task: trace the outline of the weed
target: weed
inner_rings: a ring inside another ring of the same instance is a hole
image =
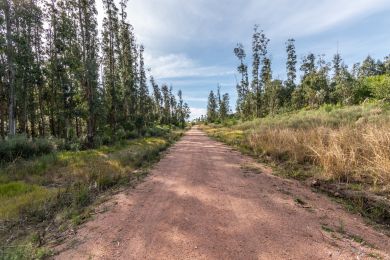
[[[154,129],[150,135],[155,137],[147,137],[130,140],[122,141],[112,146],[103,146],[96,149],[81,151],[62,151],[28,160],[19,160],[13,163],[0,167],[0,222],[5,225],[0,231],[0,245],[13,246],[1,251],[9,259],[25,259],[25,253],[32,248],[36,249],[35,242],[29,242],[28,249],[19,242],[26,234],[43,229],[50,223],[55,223],[59,230],[64,230],[71,225],[78,225],[86,221],[90,215],[90,211],[86,209],[95,201],[98,196],[109,189],[121,185],[132,185],[144,177],[148,171],[143,169],[136,171],[135,170],[146,166],[158,159],[159,153],[180,137],[182,132],[159,130]],[[32,259],[39,259],[49,253],[43,249],[38,249]],[[154,136],[161,134],[158,130],[164,132],[164,136],[160,137]],[[32,241],[41,240],[32,236]],[[17,228],[18,232],[11,232]]]
[[[324,230],[325,232],[332,233],[335,231],[333,229],[326,225],[322,225],[321,227],[323,231]]]
[[[294,201],[298,204],[303,206],[307,204],[306,202],[301,199],[297,197],[297,198],[294,199]]]

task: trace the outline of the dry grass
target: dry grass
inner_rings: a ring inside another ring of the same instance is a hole
[[[365,181],[374,184],[380,184],[385,185],[390,183],[390,135],[389,131],[390,127],[390,123],[382,125],[371,125],[367,124],[357,127],[348,126],[335,129],[324,127],[316,127],[312,129],[303,130],[299,129],[276,129],[266,128],[259,130],[253,131],[247,135],[247,141],[249,146],[258,154],[265,154],[280,160],[287,159],[302,164],[307,162],[319,165],[323,168],[322,174],[324,178],[331,179],[336,179],[340,181]]]
[[[249,149],[256,156],[270,158],[277,161],[286,161],[299,165],[314,165],[322,168],[317,177],[329,180],[335,180],[343,182],[360,182],[373,186],[390,187],[390,123],[389,110],[385,104],[368,104],[366,105],[343,108],[329,107],[311,111],[303,111],[293,114],[280,115],[273,118],[258,119],[253,121],[240,123],[232,127],[210,126],[205,126],[210,135],[214,136],[230,144],[240,142],[239,146]],[[240,137],[235,141],[230,138],[236,131],[241,131]]]

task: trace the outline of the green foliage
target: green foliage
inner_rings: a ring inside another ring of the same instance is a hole
[[[146,174],[136,172],[138,168],[147,166],[158,158],[161,151],[165,150],[168,146],[182,135],[182,130],[171,130],[167,127],[158,126],[148,131],[156,137],[146,137],[130,140],[123,140],[111,146],[102,146],[96,149],[80,151],[63,151],[35,158],[31,160],[21,160],[0,168],[0,221],[9,225],[18,225],[19,229],[28,228],[38,228],[37,224],[46,225],[48,221],[56,217],[56,223],[71,220],[75,224],[82,223],[89,216],[83,210],[95,201],[99,194],[113,187],[120,185],[132,184]],[[25,256],[22,247],[11,247],[3,253],[9,256]],[[0,231],[0,239],[10,236],[8,228]],[[10,246],[9,242],[1,241],[5,245]]]
[[[52,190],[36,185],[28,184],[22,181],[12,182],[4,184],[0,184],[0,220],[11,220],[17,218],[21,216],[29,216],[34,217],[41,212],[44,208],[46,203],[52,198],[56,195],[56,189]]]
[[[365,92],[368,97],[372,96],[373,97],[377,99],[384,99],[389,100],[390,98],[390,76],[388,75],[379,75],[377,76],[373,76],[365,78],[362,81],[362,88],[365,89]]]
[[[7,126],[10,137],[18,133],[24,134],[30,138],[47,137],[54,138],[60,150],[79,150],[97,147],[102,144],[111,144],[130,136],[144,135],[149,127],[160,124],[179,125],[184,128],[190,112],[187,104],[183,102],[181,90],[178,103],[171,87],[159,87],[152,78],[153,96],[149,95],[146,70],[148,65],[144,63],[144,47],[136,41],[133,27],[127,20],[127,1],[120,1],[120,9],[114,0],[103,0],[104,12],[100,36],[98,28],[97,0],[77,1],[57,0],[59,1],[6,1],[4,12],[0,12],[0,53],[2,57],[0,64],[0,139],[6,139]],[[0,161],[5,161],[1,156],[14,160],[13,152],[5,151],[5,155],[0,155]],[[22,151],[21,157],[26,158],[26,152]],[[23,148],[27,151],[27,145]],[[34,152],[28,152],[33,156]]]
[[[325,104],[356,105],[371,99],[386,100],[390,97],[389,57],[385,57],[384,61],[376,61],[369,55],[361,64],[356,62],[350,71],[339,53],[335,54],[331,63],[327,62],[324,55],[317,55],[310,53],[303,57],[300,66],[302,74],[300,84],[295,82],[297,75],[297,58],[294,39],[289,39],[286,43],[287,60],[286,65],[287,77],[286,81],[272,80],[271,61],[267,54],[267,45],[269,40],[256,24],[252,39],[252,81],[249,89],[248,72],[248,67],[245,62],[246,53],[243,45],[239,43],[233,51],[240,63],[237,69],[241,76],[241,81],[237,83],[237,97],[236,116],[244,120],[250,120],[254,118],[261,118],[269,115],[273,116],[278,113],[306,108],[318,108]],[[217,122],[214,117],[210,122]]]
[[[55,148],[52,142],[47,139],[41,138],[36,139],[32,140],[23,135],[18,135],[20,136],[11,137],[3,141],[0,141],[0,162],[10,162],[15,160],[19,158],[23,158],[25,159],[46,154],[53,152]]]

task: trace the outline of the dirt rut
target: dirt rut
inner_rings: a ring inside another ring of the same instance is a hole
[[[326,196],[314,193],[309,189],[296,181],[286,180],[273,176],[270,170],[224,145],[209,138],[197,128],[193,128],[182,138],[152,170],[148,178],[135,189],[130,189],[117,195],[99,208],[107,211],[96,215],[94,219],[81,227],[75,236],[57,248],[60,252],[55,258],[62,259],[305,259],[390,259],[390,238],[369,226],[358,216],[347,213],[341,206],[329,200]]]

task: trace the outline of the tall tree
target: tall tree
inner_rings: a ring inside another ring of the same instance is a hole
[[[96,133],[97,110],[98,102],[98,66],[98,46],[97,13],[95,0],[78,0],[78,6],[80,37],[79,37],[82,48],[81,55],[82,60],[81,69],[81,84],[87,100],[88,111],[87,116],[87,136],[88,144],[91,148],[94,144],[94,140]]]
[[[221,103],[219,107],[219,117],[220,117],[222,121],[226,119],[229,113],[230,109],[229,104],[230,100],[229,95],[230,94],[227,93],[223,94]]]
[[[163,101],[162,94],[158,85],[155,81],[153,76],[150,77],[150,82],[152,86],[153,90],[154,104],[154,114],[157,121],[157,122],[161,122],[162,113],[163,107]]]
[[[295,41],[294,39],[290,39],[286,42],[287,62],[286,60],[287,79],[286,84],[289,91],[291,94],[294,90],[295,86],[295,82],[297,75],[296,65],[297,63],[297,57],[295,47]]]
[[[342,67],[342,59],[340,54],[338,53],[336,53],[333,58],[332,62],[334,75],[333,74],[333,79],[336,80],[340,75]]]
[[[16,134],[16,129],[15,106],[15,77],[14,58],[13,41],[12,30],[13,24],[12,26],[12,21],[14,21],[14,15],[12,1],[7,0],[3,0],[2,3],[4,10],[4,15],[6,27],[6,40],[7,44],[6,53],[7,60],[8,96],[9,102],[8,109],[9,119],[8,117],[9,133],[11,136]]]
[[[146,80],[147,80],[146,75],[144,64],[144,59],[143,52],[144,54],[144,49],[143,45],[141,45],[139,51],[139,93],[138,98],[139,104],[138,108],[139,120],[143,122],[143,126],[146,126],[146,124],[149,123],[149,100],[148,94],[149,96],[148,88]]]
[[[171,109],[169,87],[165,84],[163,84],[161,88],[162,95],[164,106],[163,104],[162,119],[163,124],[171,124]]]
[[[238,71],[241,75],[241,81],[237,86],[238,93],[237,104],[237,111],[243,115],[244,116],[249,116],[250,112],[251,112],[250,109],[248,97],[249,93],[249,87],[248,70],[247,65],[243,62],[245,62],[246,54],[243,45],[240,43],[238,43],[236,49],[235,47],[234,52],[240,63],[237,69]]]
[[[259,26],[255,24],[254,28],[254,32],[252,38],[252,53],[253,57],[252,68],[252,89],[254,97],[254,106],[253,110],[256,116],[260,118],[262,111],[262,95],[264,90],[264,86],[263,82],[261,78],[261,66],[264,66],[265,57],[267,53],[267,47],[269,40],[264,34],[263,30],[259,30]]]
[[[217,106],[217,99],[213,91],[210,91],[209,98],[208,96],[207,114],[207,120],[210,122],[214,122],[216,121],[218,117]]]
[[[121,87],[117,79],[120,78],[119,71],[118,56],[120,52],[118,39],[119,35],[118,10],[113,0],[103,0],[103,4],[105,11],[105,16],[103,20],[103,36],[102,40],[103,62],[103,76],[105,93],[106,97],[105,100],[107,104],[108,112],[107,118],[111,128],[114,132],[118,129],[121,107]]]

